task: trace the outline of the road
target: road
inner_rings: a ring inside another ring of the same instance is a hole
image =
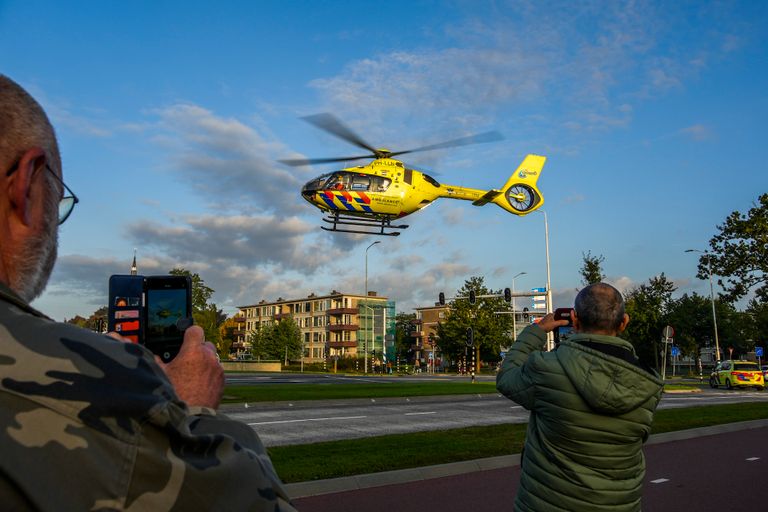
[[[227,415],[248,424],[257,431],[265,445],[272,446],[308,443],[394,434],[510,423],[523,423],[528,421],[528,411],[496,393],[440,397],[385,398],[323,401],[306,401],[227,405],[222,408]],[[768,401],[768,392],[713,390],[708,389],[701,393],[691,394],[665,394],[659,408],[674,408],[754,401]],[[385,377],[370,379],[386,385]],[[359,382],[360,376],[346,379]],[[312,379],[324,378],[321,376],[308,377]],[[402,382],[403,377],[398,377],[396,382]],[[423,381],[425,377],[413,377]]]
[[[643,509],[658,512],[676,512],[694,510],[766,510],[762,490],[768,482],[768,451],[768,427],[722,434],[709,435],[686,440],[646,445],[645,449],[647,468],[643,491]],[[412,482],[316,496],[296,500],[295,505],[303,512],[345,512],[350,511],[382,512],[394,510],[401,512],[421,512],[425,510],[439,510],[443,512],[477,512],[511,510],[519,479],[520,467],[514,466],[505,468]]]

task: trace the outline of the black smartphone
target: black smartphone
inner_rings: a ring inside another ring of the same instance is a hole
[[[134,343],[144,343],[143,330],[144,316],[143,311],[144,277],[135,275],[112,275],[109,280],[108,317],[108,330],[116,332]]]
[[[145,302],[145,314],[144,345],[166,362],[176,356],[183,342],[184,331],[192,324],[191,279],[187,276],[166,276],[149,276],[144,279]]]
[[[569,324],[557,327],[554,331],[554,342],[557,344],[564,340],[568,339],[573,333],[573,325],[571,315],[573,308],[557,308],[554,312],[554,320],[567,320]]]

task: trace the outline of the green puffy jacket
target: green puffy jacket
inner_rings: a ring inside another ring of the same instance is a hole
[[[639,366],[630,343],[617,337],[578,333],[551,352],[542,352],[547,333],[533,324],[522,332],[507,354],[497,378],[497,389],[507,397],[531,411],[522,461],[522,475],[514,507],[519,511],[640,511],[641,488],[646,468],[641,446],[649,437],[654,412],[661,397],[663,382],[655,371]]]

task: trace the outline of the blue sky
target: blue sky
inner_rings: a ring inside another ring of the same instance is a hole
[[[582,253],[603,254],[607,279],[625,291],[664,271],[682,292],[708,293],[708,283],[695,279],[697,258],[684,249],[705,249],[717,226],[732,210],[746,211],[767,187],[768,4],[761,2],[484,2],[476,1],[340,2],[49,2],[0,0],[0,71],[26,87],[44,105],[59,133],[66,182],[82,200],[60,232],[59,260],[47,291],[34,305],[58,319],[89,314],[106,302],[108,275],[127,272],[136,246],[141,273],[163,273],[176,265],[195,270],[216,290],[213,301],[231,313],[237,305],[339,290],[363,293],[365,249],[375,238],[321,232],[321,214],[299,197],[301,184],[336,167],[287,168],[276,162],[279,158],[340,156],[356,149],[301,122],[300,116],[330,111],[375,145],[401,150],[494,129],[505,136],[505,141],[415,155],[406,162],[436,172],[441,182],[477,188],[500,187],[528,152],[549,157],[540,181],[549,222],[554,305],[568,306],[580,284]],[[369,251],[369,288],[397,300],[399,312],[434,302],[440,290],[450,295],[470,276],[483,275],[491,288],[509,287],[514,274],[518,290],[545,285],[543,214],[534,213],[519,219],[490,204],[479,209],[466,202],[444,200],[408,218],[410,226],[399,238],[385,238]]]

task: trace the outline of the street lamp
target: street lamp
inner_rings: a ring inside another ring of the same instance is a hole
[[[365,291],[364,300],[367,301],[368,295],[368,250],[373,246],[382,242],[377,240],[372,243],[366,248],[365,253]],[[368,341],[367,330],[367,315],[365,315],[366,325],[366,330],[364,334],[364,373],[367,374],[368,366],[368,354],[367,345]]]
[[[686,253],[695,252],[700,253],[705,255],[707,259],[707,264],[710,288],[710,295],[711,299],[715,342],[716,356],[716,362],[720,363],[720,355],[719,342],[717,328],[715,303],[713,288],[710,254],[708,252],[694,249],[685,250]]]
[[[545,240],[546,266],[546,314],[552,313],[552,296],[551,291],[550,268],[549,236],[548,225],[548,219],[546,211],[542,210],[536,210],[544,214]],[[554,349],[554,342],[552,332],[547,333],[547,350],[550,351]]]
[[[515,292],[515,279],[520,276],[527,274],[527,272],[521,272],[517,274],[512,278],[512,307],[513,329],[513,342],[516,341],[516,315]]]

